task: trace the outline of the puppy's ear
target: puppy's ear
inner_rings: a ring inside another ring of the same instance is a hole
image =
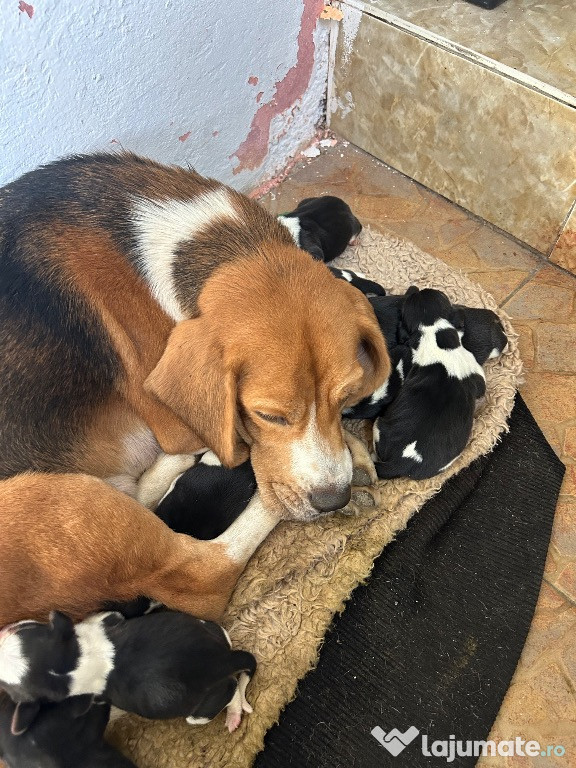
[[[420,289],[417,286],[413,285],[406,290],[405,297],[408,297],[419,292]]]
[[[224,349],[210,325],[203,317],[180,322],[172,332],[160,361],[144,383],[145,390],[155,396],[188,424],[203,444],[212,449],[224,465],[230,467],[239,465],[249,457],[249,448],[239,435],[240,421],[237,404],[237,380],[239,373],[225,357]]]
[[[26,702],[24,703],[18,703],[13,714],[11,724],[11,733],[15,736],[20,736],[28,730],[37,716],[41,707],[38,702]]]
[[[49,615],[49,622],[52,629],[60,636],[62,640],[69,640],[74,634],[74,623],[68,616],[58,611],[51,611]]]

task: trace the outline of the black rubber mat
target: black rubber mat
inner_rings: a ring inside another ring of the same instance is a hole
[[[519,395],[510,420],[510,430],[492,453],[479,459],[445,484],[441,492],[427,503],[377,561],[368,584],[355,590],[343,614],[335,620],[322,649],[318,667],[301,682],[296,699],[284,710],[279,724],[269,731],[264,749],[255,762],[257,768],[313,767],[318,768],[412,768],[447,765],[446,757],[426,756],[423,751],[424,736],[428,743],[453,740],[478,741],[487,738],[513,674],[531,622],[540,587],[553,519],[564,470]],[[478,761],[476,756],[456,757],[449,765],[471,767]]]

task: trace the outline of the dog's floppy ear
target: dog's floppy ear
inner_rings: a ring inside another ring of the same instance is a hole
[[[144,383],[145,390],[155,396],[186,422],[205,444],[214,451],[224,465],[228,467],[238,466],[249,457],[248,447],[242,440],[238,432],[240,425],[237,403],[237,380],[239,373],[225,357],[225,352],[206,320],[202,317],[183,321],[173,329],[161,359]]]
[[[11,726],[11,733],[15,736],[20,736],[28,730],[39,713],[41,706],[38,702],[22,702],[17,704],[12,717]]]
[[[361,323],[360,328],[361,336],[358,353],[358,359],[365,371],[363,388],[361,395],[365,396],[373,392],[387,380],[391,371],[390,359],[385,339],[377,324]]]

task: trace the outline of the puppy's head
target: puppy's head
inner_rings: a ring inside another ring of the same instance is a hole
[[[61,613],[52,612],[48,624],[32,621],[22,621],[4,628],[0,633],[0,686],[6,690],[14,701],[24,703],[40,700],[51,701],[59,701],[69,695],[70,686],[69,675],[77,665],[80,654],[79,646],[72,621]]]
[[[349,244],[353,243],[362,230],[362,225],[353,213],[349,205],[339,198],[334,196],[321,196],[323,197],[307,198],[301,201],[295,210],[284,216],[288,218],[296,218],[299,224],[298,237],[298,244],[316,258],[328,262],[341,255]]]
[[[402,308],[402,323],[409,336],[424,326],[431,326],[439,320],[444,319],[450,321],[455,320],[453,308],[447,296],[441,291],[427,288],[420,290],[415,286],[411,286],[406,292]]]
[[[264,504],[286,517],[306,519],[343,507],[349,500],[352,469],[351,458],[342,438],[341,409],[355,403],[378,388],[388,376],[390,365],[386,346],[368,299],[347,283],[332,276],[325,266],[298,249],[283,245],[270,245],[255,258],[235,261],[219,268],[207,281],[199,299],[199,316],[176,325],[161,359],[144,386],[177,413],[219,457],[225,466],[236,466],[250,456]]]
[[[110,706],[104,702],[94,702],[93,696],[75,696],[58,703],[16,704],[0,694],[0,758],[4,759],[8,766],[38,766],[44,768],[60,765],[85,765],[84,757],[90,753],[92,748],[99,748],[110,714]],[[105,766],[130,766],[131,762],[105,762]]]
[[[456,305],[455,309],[463,319],[464,325],[464,335],[462,341],[463,345],[473,354],[479,364],[483,365],[488,359],[493,359],[499,356],[507,346],[508,340],[501,322],[497,314],[491,310],[480,308],[472,308]]]

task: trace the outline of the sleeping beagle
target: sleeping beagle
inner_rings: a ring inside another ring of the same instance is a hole
[[[150,578],[148,552],[134,547],[135,540],[151,541],[159,534],[145,511],[128,494],[153,505],[145,490],[162,480],[165,487],[195,461],[193,454],[209,446],[229,468],[251,458],[259,490],[244,525],[239,517],[233,541],[197,543],[192,560],[175,538],[166,544],[170,559],[158,575],[170,599],[158,598],[175,609],[190,610],[197,582],[189,576],[195,557],[205,606],[198,614],[217,619],[247,558],[279,518],[307,520],[344,506],[349,499],[353,464],[342,434],[340,411],[377,389],[389,375],[389,358],[371,306],[361,293],[295,246],[289,231],[254,201],[216,181],[177,167],[168,167],[131,154],[69,157],[28,173],[0,191],[0,344],[3,375],[0,380],[0,498],[2,511],[1,570],[27,582],[34,610],[20,611],[16,584],[0,577],[0,624],[27,618],[45,619],[52,608],[78,616],[99,609],[93,585],[121,564],[121,551],[132,551],[130,584],[123,591],[136,597]],[[71,563],[77,568],[79,555],[74,537],[66,537],[65,519],[76,529],[86,559],[71,580]],[[110,557],[104,552],[111,510],[120,522]],[[63,537],[55,554],[54,522]],[[37,549],[21,546],[27,539],[38,541]]]

